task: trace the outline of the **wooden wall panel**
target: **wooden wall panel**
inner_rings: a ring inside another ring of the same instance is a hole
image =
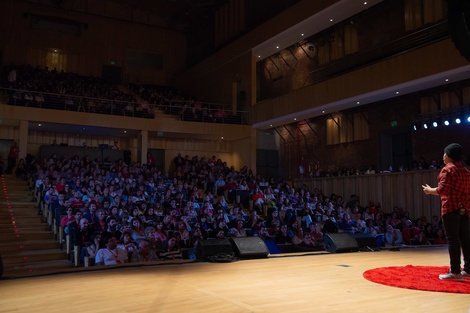
[[[350,97],[395,85],[459,67],[468,65],[468,63],[454,46],[450,38],[416,50],[411,51],[355,71],[295,91],[275,98],[259,102],[253,107],[253,123],[260,122],[289,114],[296,111],[302,111]],[[434,51],[442,51],[443,56],[436,59]],[[364,85],[364,81],[369,82]]]
[[[5,36],[0,36],[0,47],[3,51],[3,63],[28,64],[42,67],[46,65],[46,52],[56,49],[67,56],[63,61],[67,71],[89,76],[101,76],[102,65],[109,65],[111,61],[122,68],[122,73],[126,80],[133,82],[139,81],[144,83],[165,85],[178,73],[184,69],[186,56],[186,40],[182,32],[124,20],[99,16],[111,10],[115,17],[122,11],[123,18],[132,18],[120,6],[112,7],[113,1],[106,2],[107,8],[101,7],[97,2],[90,6],[88,14],[77,12],[72,13],[50,6],[42,6],[31,1],[0,1],[0,28],[4,30]],[[79,36],[75,36],[55,31],[47,31],[31,29],[30,14],[38,14],[63,18],[86,24]],[[125,57],[125,51],[131,47],[135,50],[162,55],[165,63],[163,69],[147,71],[127,63]],[[95,9],[98,14],[93,14]]]
[[[432,186],[436,186],[439,170],[425,170],[421,171],[413,171],[398,173],[384,173],[369,175],[318,178],[311,180],[294,180],[294,187],[301,187],[304,183],[311,192],[315,188],[319,188],[326,195],[336,194],[342,196],[346,202],[352,194],[358,195],[362,206],[367,206],[371,200],[374,204],[380,203],[384,212],[388,213],[392,212],[394,205],[409,211],[411,218],[418,218],[424,215],[429,221],[434,214],[440,216],[440,202],[439,197],[435,196],[425,195],[422,191],[421,185],[427,183]]]

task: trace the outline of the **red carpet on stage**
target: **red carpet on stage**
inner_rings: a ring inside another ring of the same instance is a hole
[[[418,266],[408,265],[406,266],[387,267],[372,269],[363,273],[364,278],[370,281],[381,284],[396,287],[404,288],[427,291],[470,294],[470,280],[464,280],[463,282],[449,281],[440,281],[438,275],[448,272],[449,267],[444,266],[440,267],[436,266]]]

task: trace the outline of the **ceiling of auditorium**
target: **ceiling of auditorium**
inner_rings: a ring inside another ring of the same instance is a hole
[[[161,21],[161,26],[170,27],[185,31],[190,21],[200,18],[224,4],[228,0],[147,0],[108,0],[129,8],[129,10],[137,10],[149,13],[157,20]]]
[[[387,88],[382,90],[378,90],[349,99],[343,99],[334,103],[328,103],[321,107],[314,108],[301,112],[295,112],[291,114],[260,122],[252,126],[259,129],[266,129],[275,126],[289,124],[294,119],[304,119],[321,115],[323,111],[329,112],[347,109],[360,103],[362,105],[406,94],[439,86],[448,82],[454,82],[470,78],[470,65],[452,70]],[[308,36],[310,32],[314,33],[326,28],[328,24],[323,25],[321,21],[341,20],[383,0],[362,1],[342,0],[308,19],[253,47],[253,54],[262,56],[271,55],[277,50],[277,46],[284,48],[299,40],[298,36],[308,28],[308,32],[303,35]],[[167,23],[174,23],[175,27],[183,28],[190,19],[216,9],[229,0],[103,0],[115,3],[133,10],[149,12]],[[66,131],[78,134],[83,133],[124,137],[135,135],[131,133],[123,134],[121,129],[113,129],[98,127],[69,126]],[[64,131],[62,124],[49,124],[49,131]],[[38,126],[36,122],[29,125],[31,130],[40,129],[45,126]],[[50,0],[51,2],[58,1],[66,2],[70,0]],[[181,134],[173,134],[176,138]],[[172,134],[166,134],[169,138]],[[148,134],[152,136],[157,134]]]

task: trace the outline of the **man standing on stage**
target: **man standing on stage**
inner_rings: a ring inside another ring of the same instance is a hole
[[[443,160],[445,165],[438,176],[438,186],[433,188],[427,184],[422,185],[423,193],[440,196],[441,200],[441,209],[442,219],[448,243],[448,248],[450,259],[450,269],[448,273],[439,275],[439,279],[444,280],[454,280],[461,281],[463,278],[470,279],[470,239],[469,228],[470,206],[470,171],[465,168],[461,161],[463,155],[463,151],[461,145],[456,143],[451,143],[444,149]],[[464,260],[464,266],[463,271],[461,271],[461,249]]]

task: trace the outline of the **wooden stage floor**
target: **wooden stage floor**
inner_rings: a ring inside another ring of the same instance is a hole
[[[141,266],[13,279],[0,280],[0,312],[58,312],[62,313],[85,312],[110,312],[114,313],[131,312],[221,312],[225,313],[260,312],[381,312],[470,313],[470,295],[420,291],[390,287],[373,283],[363,278],[363,272],[376,267],[410,265],[447,266],[448,262],[446,247],[425,248],[403,249],[399,251],[360,252],[331,254],[323,253],[296,255],[273,255],[266,259],[241,260],[229,263],[219,263],[199,262],[175,265]]]

